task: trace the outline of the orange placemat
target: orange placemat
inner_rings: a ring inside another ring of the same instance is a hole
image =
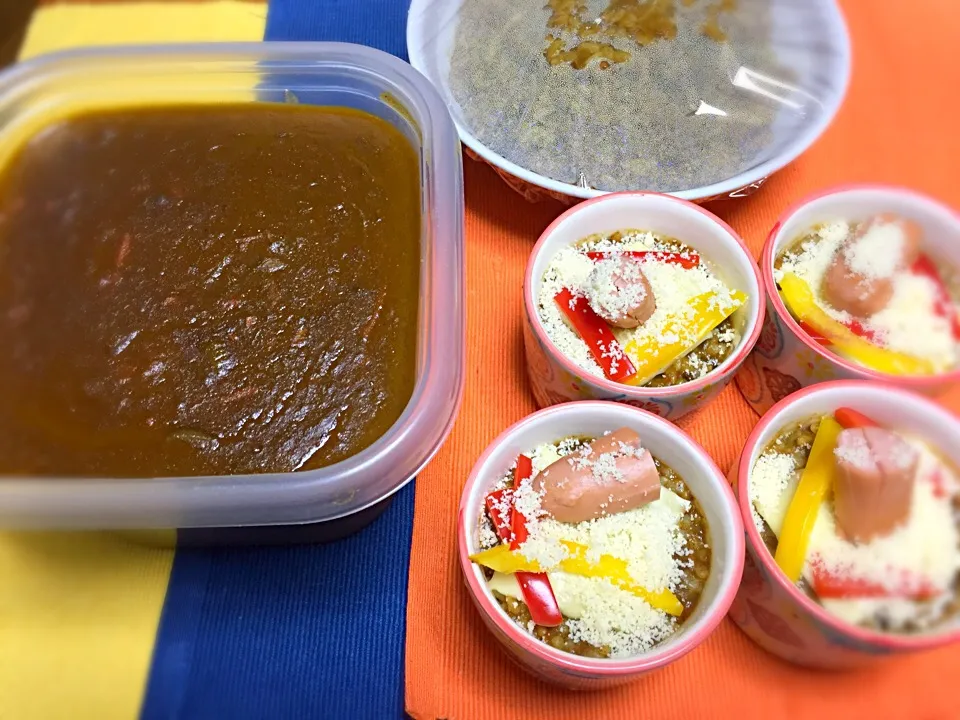
[[[407,617],[406,670],[406,708],[418,720],[617,718],[648,718],[784,717],[788,712],[799,717],[960,718],[960,647],[893,661],[877,669],[838,675],[801,670],[784,663],[757,648],[728,620],[698,649],[671,666],[630,686],[600,693],[572,694],[542,685],[516,670],[483,626],[462,583],[456,561],[455,519],[462,486],[482,449],[504,428],[536,409],[525,376],[521,331],[522,277],[527,256],[540,232],[562,209],[554,204],[527,205],[483,165],[466,163],[468,372],[464,403],[452,436],[431,465],[418,477]],[[846,0],[841,3],[854,41],[853,83],[837,121],[815,147],[749,199],[725,201],[710,207],[738,230],[757,256],[767,231],[787,204],[818,188],[849,181],[878,181],[908,185],[960,207],[960,138],[957,127],[960,64],[956,59],[960,25],[960,4],[954,0]],[[681,423],[726,469],[735,459],[756,417],[731,385],[710,408]],[[945,401],[960,410],[960,389]]]

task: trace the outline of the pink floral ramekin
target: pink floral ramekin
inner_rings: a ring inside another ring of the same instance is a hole
[[[636,406],[671,420],[675,420],[707,404],[727,386],[758,339],[764,315],[764,305],[758,268],[739,236],[724,222],[696,204],[666,195],[642,192],[610,194],[586,201],[566,211],[545,230],[532,252],[526,270],[524,285],[525,322],[524,337],[527,369],[535,399],[540,407],[576,400],[611,400]],[[741,343],[718,368],[699,380],[671,387],[657,388],[633,387],[588,374],[564,356],[548,337],[537,312],[537,299],[543,275],[553,255],[560,249],[592,234],[626,229],[646,229],[676,237],[687,243],[710,261],[726,282],[747,295],[747,303],[732,316],[741,333]]]
[[[841,407],[850,407],[866,414],[886,427],[910,431],[927,440],[951,462],[960,468],[960,420],[930,400],[904,390],[862,381],[833,381],[806,388],[780,401],[761,419],[748,439],[737,462],[732,466],[729,477],[736,491],[745,534],[745,557],[743,577],[729,616],[757,645],[788,661],[803,666],[828,669],[852,668],[869,664],[885,656],[928,649],[960,641],[960,620],[939,631],[913,635],[883,633],[848,624],[833,616],[799,589],[783,575],[762,540],[752,518],[748,488],[749,473],[762,451],[783,427],[813,415],[830,413]]]
[[[660,417],[626,405],[603,402],[576,402],[539,410],[506,430],[488,446],[475,465],[463,491],[458,516],[458,555],[468,592],[490,632],[519,665],[542,680],[573,689],[599,689],[629,682],[675,661],[699,645],[714,631],[728,610],[741,578],[744,548],[742,523],[730,485],[707,453],[690,436]],[[695,611],[677,633],[643,655],[624,659],[601,659],[587,658],[557,650],[526,633],[504,612],[488,588],[481,570],[468,557],[479,550],[479,523],[485,497],[514,463],[517,456],[540,444],[572,435],[596,436],[621,427],[629,427],[638,433],[645,447],[677,471],[695,495],[706,516],[713,555],[711,573]]]
[[[851,379],[875,380],[927,394],[937,394],[960,379],[960,369],[944,374],[926,377],[894,376],[871,370],[838,356],[809,337],[788,312],[778,292],[773,274],[774,261],[780,251],[812,225],[838,218],[858,219],[885,212],[892,212],[914,220],[924,228],[926,246],[935,249],[937,256],[960,268],[960,215],[947,206],[911,190],[877,185],[852,185],[820,192],[799,202],[785,212],[770,231],[761,256],[761,272],[765,289],[767,309],[759,340],[737,375],[737,385],[747,402],[760,414],[791,393],[810,385],[828,380]]]

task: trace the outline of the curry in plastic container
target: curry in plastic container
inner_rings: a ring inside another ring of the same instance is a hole
[[[895,633],[924,633],[954,622],[960,611],[960,475],[938,452],[920,437],[883,427],[855,409],[846,406],[826,415],[811,417],[783,427],[759,456],[749,474],[749,493],[754,524],[782,572],[828,612],[849,623],[874,630]]]
[[[622,427],[599,437],[569,437],[528,449],[486,497],[479,527],[480,550],[470,559],[484,569],[487,585],[506,614],[534,637],[556,649],[582,656],[621,658],[642,654],[677,632],[694,611],[710,573],[712,554],[705,515],[683,478],[644,447],[636,431]]]
[[[289,104],[241,103],[97,109],[63,117],[28,140],[0,169],[0,394],[0,475],[125,478],[273,473],[322,468],[354,455],[383,435],[403,413],[416,382],[421,225],[419,156],[396,126],[359,110]]]

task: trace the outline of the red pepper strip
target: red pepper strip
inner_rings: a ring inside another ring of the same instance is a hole
[[[951,322],[952,333],[955,340],[960,340],[960,319],[957,315],[953,302],[936,266],[928,256],[921,254],[917,259],[912,267],[913,274],[926,277],[933,281],[936,287],[935,312],[941,317],[947,318]]]
[[[554,627],[562,624],[563,618],[547,575],[543,573],[517,572],[515,575],[525,603],[529,609],[531,618],[536,624],[546,627]],[[526,518],[514,505],[511,512],[511,522],[512,538],[510,544],[510,550],[516,550],[528,537]],[[517,459],[513,482],[514,489],[519,488],[521,482],[530,478],[533,472],[532,462],[529,457],[521,454]]]
[[[555,297],[555,301],[583,340],[608,379],[622,383],[636,374],[636,370],[604,320],[598,316],[590,306],[586,298],[573,295],[568,288],[563,288]]]
[[[853,333],[858,336],[872,342],[876,342],[876,333],[864,327],[860,321],[854,319],[843,323],[842,324]],[[798,322],[802,330],[816,342],[824,346],[832,345],[831,341],[821,335],[814,329],[805,322]]]
[[[510,545],[510,550],[517,550],[520,545],[525,542],[528,536],[528,532],[526,518],[517,508],[515,503],[511,510],[510,521],[510,526],[512,533],[512,539]],[[515,489],[519,488],[521,482],[530,478],[532,474],[532,462],[530,458],[521,454],[516,461],[516,466],[514,471],[513,488]]]
[[[939,591],[926,581],[906,576],[904,584],[899,588],[892,589],[864,579],[838,576],[826,570],[822,566],[813,565],[813,589],[820,598],[832,599],[877,598],[904,598],[916,600],[925,600],[937,595]]]
[[[684,268],[689,269],[698,266],[701,258],[695,253],[689,251],[685,254],[662,251],[638,251],[634,250],[620,251],[612,251],[590,251],[585,254],[592,260],[599,260],[617,257],[629,257],[639,259],[649,258],[657,261],[679,265]]]
[[[512,501],[512,490],[504,488],[490,492],[485,499],[485,507],[493,523],[497,536],[503,541],[511,541]]]
[[[806,323],[802,321],[798,323],[803,331],[812,339],[819,344],[825,346],[831,345],[832,343],[829,339],[822,336],[814,329]]]
[[[852,332],[856,335],[865,339],[871,342],[876,342],[876,336],[875,332],[866,328],[858,320],[854,319],[843,323],[851,332]]]
[[[857,411],[847,407],[840,407],[834,413],[834,418],[845,429],[853,428],[878,427],[877,423],[867,416]]]
[[[563,618],[546,574],[540,573],[518,572],[515,575],[531,617],[534,623],[546,627],[555,627],[562,624]]]

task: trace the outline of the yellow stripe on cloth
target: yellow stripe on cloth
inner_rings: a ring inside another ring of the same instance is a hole
[[[175,552],[138,543],[121,536],[102,533],[0,533],[0,720],[133,720],[138,717],[149,672],[156,634]],[[34,15],[19,55],[22,59],[57,50],[94,45],[207,41],[259,41],[264,37],[266,2],[218,1],[205,2],[122,2],[42,5]],[[162,101],[166,89],[154,87],[141,93]],[[73,111],[84,104],[72,98]],[[16,143],[10,134],[4,145]],[[53,118],[41,113],[46,122]]]
[[[95,718],[99,720],[132,720],[138,716],[150,665],[155,638],[173,560],[173,551],[148,547],[117,536],[100,533],[23,533],[0,533],[0,718],[14,720],[47,720]]]
[[[266,2],[256,2],[249,0],[199,0],[192,2],[112,2],[92,4],[74,3],[43,5],[37,9],[21,48],[20,58],[24,59],[48,52],[84,46],[217,41],[259,41],[263,39],[267,10]]]

